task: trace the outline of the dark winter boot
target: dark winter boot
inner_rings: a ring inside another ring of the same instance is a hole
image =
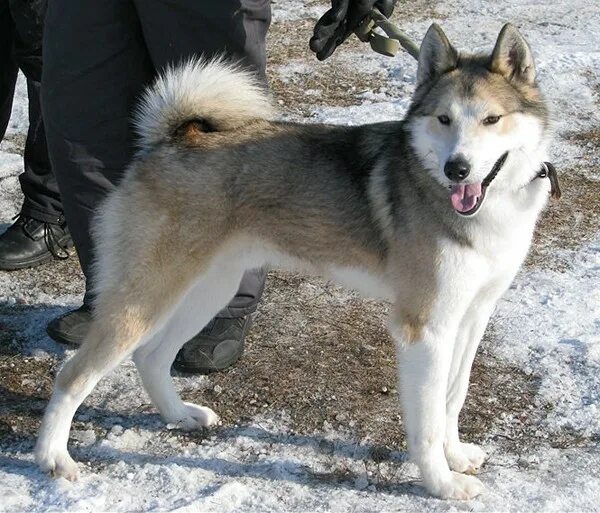
[[[66,249],[72,246],[71,236],[65,223],[57,224],[41,221],[25,215],[19,215],[16,220],[0,237],[0,270],[13,270],[34,267],[54,259],[67,259],[69,255]]]
[[[50,337],[57,342],[62,344],[78,346],[82,343],[88,331],[92,316],[90,307],[85,304],[78,309],[67,313],[51,321],[47,327],[47,332]]]
[[[173,366],[176,370],[187,373],[205,374],[225,369],[235,363],[243,353],[245,337],[252,324],[252,315],[238,318],[215,318],[197,335],[184,345],[176,357]]]

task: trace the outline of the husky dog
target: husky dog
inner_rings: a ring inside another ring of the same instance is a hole
[[[352,127],[296,124],[274,121],[269,99],[251,74],[221,60],[196,60],[166,71],[146,94],[136,117],[141,149],[118,188],[106,199],[95,226],[98,258],[96,272],[98,286],[93,321],[84,344],[58,374],[52,398],[44,416],[36,448],[36,460],[43,471],[75,480],[78,468],[66,449],[73,414],[98,381],[128,356],[132,355],[144,386],[165,421],[189,430],[214,425],[219,417],[209,408],[183,402],[173,386],[169,368],[180,347],[206,324],[233,296],[245,270],[269,264],[319,274],[392,302],[390,330],[396,342],[403,416],[410,454],[419,467],[426,490],[440,498],[469,499],[482,492],[482,484],[474,475],[487,457],[479,447],[460,441],[457,422],[466,395],[473,356],[497,301],[509,285],[527,254],[536,221],[549,195],[550,181],[538,178],[549,140],[547,109],[535,81],[535,67],[529,46],[513,25],[504,25],[491,55],[459,55],[438,26],[432,24],[421,45],[415,95],[405,120]]]

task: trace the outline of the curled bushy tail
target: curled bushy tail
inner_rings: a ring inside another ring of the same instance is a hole
[[[134,116],[134,122],[139,138],[138,143],[142,151],[146,151],[161,143],[170,141],[179,127],[188,121],[199,120],[212,131],[226,131],[240,127],[253,120],[272,118],[273,109],[265,89],[256,78],[254,74],[220,58],[209,60],[194,58],[180,65],[167,68],[146,91]]]

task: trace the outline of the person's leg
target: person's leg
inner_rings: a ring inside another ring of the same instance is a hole
[[[11,0],[10,6],[15,28],[14,49],[15,61],[27,79],[29,126],[24,155],[24,173],[19,177],[24,196],[23,213],[40,220],[55,222],[62,220],[63,213],[58,186],[51,167],[46,140],[40,102],[40,95],[42,72],[42,49],[43,29],[46,7],[46,1],[27,2]]]
[[[27,82],[29,119],[29,125],[24,154],[24,172],[20,175],[19,179],[24,198],[22,214],[51,223],[59,224],[64,222],[63,208],[57,182],[49,158],[45,132],[41,109],[40,98],[41,83],[28,78]]]
[[[91,303],[93,247],[90,226],[95,210],[106,195],[118,182],[130,160],[133,150],[130,114],[139,94],[152,75],[152,69],[143,43],[135,10],[129,2],[122,0],[108,0],[101,2],[74,2],[70,0],[50,0],[46,20],[43,50],[44,64],[42,84],[42,105],[51,160],[59,185],[65,214],[86,280],[85,304]]]
[[[13,44],[14,26],[8,4],[8,0],[0,0],[0,141],[4,137],[11,115],[14,91],[17,77],[18,69],[14,59]]]
[[[153,72],[142,38],[136,13],[131,2],[124,0],[106,0],[102,2],[74,2],[70,0],[49,0],[43,47],[44,66],[42,81],[42,105],[51,160],[60,189],[65,214],[86,280],[86,292],[83,306],[50,322],[47,329],[49,335],[58,342],[80,344],[87,332],[91,318],[93,246],[90,225],[96,209],[106,195],[120,179],[134,151],[130,123],[131,110],[145,84],[151,79]]]
[[[167,65],[181,62],[192,56],[203,56],[207,57],[224,56],[233,60],[240,61],[247,67],[253,70],[266,82],[265,74],[266,66],[266,37],[271,19],[270,0],[221,0],[217,2],[210,0],[176,0],[166,3],[160,0],[135,0],[146,44],[155,69],[159,71]]]
[[[214,57],[221,56],[234,60],[255,71],[266,84],[266,36],[271,19],[270,0],[223,0],[216,2],[209,0],[178,0],[167,3],[157,0],[137,0],[136,4],[146,44],[155,69],[159,72],[168,65],[176,64],[194,56]],[[205,372],[225,368],[238,358],[243,349],[243,340],[251,325],[251,314],[255,311],[263,291],[267,272],[259,269],[245,273],[236,296],[202,332],[186,344],[176,358],[175,367],[179,370],[190,372]]]
[[[29,126],[24,155],[24,171],[19,177],[24,199],[19,217],[0,237],[0,270],[11,270],[32,267],[48,261],[55,257],[63,258],[68,256],[64,249],[71,242],[62,213],[58,188],[49,161],[40,107],[41,53],[43,19],[45,12],[45,2],[19,2],[11,0],[3,2],[0,8],[0,29],[1,89],[0,133],[4,134],[9,119],[17,71],[20,67],[27,79],[29,102]]]
[[[208,55],[214,55],[230,48],[237,48],[230,55],[243,60],[249,67],[253,65],[264,77],[264,39],[270,18],[269,4],[266,0],[260,1],[261,9],[240,9],[240,2],[228,2],[229,17],[225,16],[222,5],[209,2],[188,1],[170,3],[167,9],[163,2],[144,1],[136,5],[144,32],[143,42],[135,41],[135,45],[151,49],[153,64],[160,69],[169,63],[176,62],[190,55],[200,53],[201,49],[193,45],[199,34],[207,35],[213,30]],[[235,299],[207,329],[190,341],[194,348],[194,366],[185,370],[202,371],[218,370],[234,362],[240,355],[244,337],[251,320],[249,316],[255,309],[263,289],[265,274],[262,270],[245,275]],[[82,308],[50,323],[47,331],[56,341],[78,344],[85,334],[90,316],[89,307],[85,303]],[[93,285],[93,278],[88,271],[92,254],[91,244],[87,243],[87,253],[81,256],[80,241],[86,234],[89,243],[89,216],[84,215],[91,202],[79,200],[79,213],[88,224],[84,229],[71,225],[83,268],[88,280],[88,293]],[[85,175],[90,164],[82,152],[81,140],[90,141],[85,131],[86,127],[80,127],[78,141],[64,135],[57,142],[57,151],[78,156],[79,167]],[[115,144],[116,155],[106,157],[103,178],[107,179],[106,170],[111,171],[110,175],[118,177],[125,166],[121,160],[121,167],[115,166],[123,140],[132,140],[129,124],[117,125],[117,131],[113,131],[121,144]],[[46,56],[47,66],[44,73],[45,110],[50,111],[52,105],[60,105],[60,95],[55,95],[52,87],[46,87],[50,83],[60,82],[59,78],[51,75],[54,68],[48,65],[50,58]],[[96,83],[116,90],[120,100],[127,95],[118,91],[118,85],[127,84],[127,77],[121,77],[119,84],[111,84],[111,80],[115,80],[115,74],[104,62],[102,75],[96,77]],[[52,16],[52,1],[47,23],[47,33],[45,51],[58,58],[64,55],[60,44],[51,47],[50,34],[55,22]],[[75,177],[76,184],[69,184],[72,195],[83,195],[98,185],[98,177],[85,183],[79,177]],[[199,4],[207,10],[205,20],[213,19],[213,23],[200,23],[201,17],[196,19],[196,23],[189,24],[189,10],[197,9]],[[110,116],[110,122],[114,124],[116,114],[86,106],[83,118],[90,121],[94,127],[94,117],[100,112]],[[69,195],[60,184],[68,220],[69,218]],[[83,150],[88,152],[92,149],[96,158],[102,153],[95,144],[88,144]],[[178,30],[179,24],[187,24],[196,31],[192,34]],[[248,33],[261,38],[262,44],[246,42]],[[91,36],[100,41],[111,35],[102,31],[95,34]],[[229,20],[229,25],[214,22],[214,13],[222,13],[216,17]],[[242,34],[228,44],[223,34]],[[145,80],[132,84],[137,94]],[[136,98],[128,97],[129,107],[133,108]],[[50,143],[55,129],[51,126],[48,130]],[[66,106],[70,112],[69,100],[73,102],[73,95],[66,99]],[[59,116],[51,118],[46,114],[48,124]],[[128,69],[129,77],[139,76]],[[70,9],[82,10],[69,4]],[[90,101],[95,102],[93,90]],[[104,187],[103,195],[111,188]],[[104,119],[99,128],[109,121]],[[90,294],[85,295],[89,305]],[[167,52],[164,48],[171,48],[172,53]],[[120,41],[119,36],[110,40]],[[247,45],[247,57],[243,57]],[[122,70],[116,69],[117,77]],[[60,125],[55,131],[60,134]],[[168,40],[170,34],[177,35]],[[68,129],[63,126],[62,133]]]

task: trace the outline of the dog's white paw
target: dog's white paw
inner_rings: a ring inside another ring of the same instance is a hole
[[[446,448],[445,453],[448,464],[451,470],[458,472],[469,474],[476,474],[487,457],[486,453],[476,445],[468,443],[462,443],[458,443]]]
[[[35,458],[38,465],[43,472],[49,473],[52,477],[57,478],[62,477],[70,481],[76,481],[79,476],[78,464],[72,459],[67,451],[36,450]]]
[[[452,471],[450,479],[436,485],[428,487],[429,492],[433,495],[442,499],[468,500],[475,497],[483,492],[484,487],[480,480],[474,477],[462,474]]]
[[[179,417],[169,422],[169,426],[188,431],[198,430],[199,429],[212,426],[218,424],[219,418],[215,412],[212,409],[185,402],[185,409]]]

